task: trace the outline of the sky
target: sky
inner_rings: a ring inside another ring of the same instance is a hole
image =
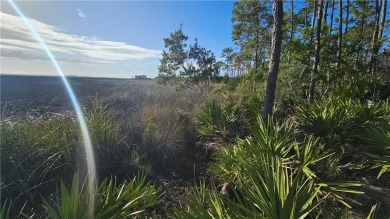
[[[154,78],[158,73],[157,67],[164,47],[163,39],[176,29],[183,23],[183,32],[188,35],[190,44],[194,42],[194,38],[198,38],[200,45],[212,51],[218,59],[224,48],[233,46],[231,39],[231,21],[233,6],[233,1],[28,1],[15,1],[18,6],[23,12],[43,39],[58,61],[65,74],[81,76],[98,77],[130,78],[136,75],[146,75]],[[49,60],[46,54],[21,19],[15,12],[7,1],[1,1],[0,13],[1,27],[1,74],[12,74],[57,75],[55,69]]]

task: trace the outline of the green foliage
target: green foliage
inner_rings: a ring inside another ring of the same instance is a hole
[[[186,200],[186,204],[189,208],[178,208],[176,207],[167,213],[167,218],[175,218],[190,219],[205,218],[210,219],[217,218],[219,219],[232,218],[229,213],[230,212],[228,206],[226,197],[220,195],[214,183],[210,186],[212,187],[208,189],[203,179],[198,187],[192,190],[187,196]]]
[[[8,200],[5,200],[1,207],[0,213],[0,217],[5,219],[9,219],[10,217],[10,213],[11,203],[8,203]]]
[[[209,101],[202,109],[202,113],[197,117],[196,121],[197,129],[199,133],[202,138],[207,138],[222,139],[223,141],[227,141],[235,137],[240,133],[241,123],[240,111],[233,103],[225,104],[219,104],[214,101]]]
[[[188,51],[186,42],[189,38],[182,31],[182,25],[180,28],[171,33],[169,38],[164,38],[164,44],[167,51],[163,51],[161,61],[160,59],[159,74],[156,81],[161,84],[166,84],[175,85],[177,89],[181,89],[190,87],[193,85],[201,85],[199,84],[209,85],[210,80],[216,78],[219,73],[219,65],[216,65],[216,60],[214,55],[211,51],[206,49],[198,44],[198,40],[195,38],[195,44],[190,46]]]
[[[115,179],[108,180],[106,179],[97,187],[96,191],[92,191],[90,186],[89,186],[84,182],[81,187],[79,187],[80,183],[78,174],[73,177],[73,181],[70,189],[69,190],[62,181],[54,205],[51,205],[49,201],[45,201],[44,206],[45,209],[50,218],[58,219],[83,218],[130,218],[140,218],[140,214],[145,211],[146,208],[156,205],[160,201],[162,193],[146,182],[146,176],[141,174],[128,182],[118,185]]]
[[[257,125],[257,119],[258,115],[261,115],[262,111],[262,105],[264,98],[263,94],[259,93],[252,93],[254,94],[250,94],[243,98],[244,99],[242,105],[242,113],[245,120],[245,124],[246,124],[250,127]]]
[[[387,100],[390,95],[390,81],[388,76],[383,74],[377,74],[369,77],[361,75],[351,77],[350,80],[341,81],[339,88],[334,92],[342,97],[350,98],[354,98],[358,99],[362,101],[370,101]]]
[[[232,39],[234,43],[240,47],[240,61],[253,61],[255,66],[259,67],[262,60],[269,58],[269,50],[271,35],[271,23],[272,18],[271,13],[271,3],[264,1],[257,0],[255,1],[238,1],[234,3],[232,22]]]
[[[2,180],[2,198],[7,197],[22,199],[28,198],[33,199],[39,194],[44,193],[44,189],[50,188],[54,186],[53,180],[61,175],[66,176],[75,170],[74,154],[76,154],[79,145],[77,133],[77,129],[71,119],[66,117],[56,117],[48,120],[38,119],[34,121],[27,121],[19,120],[15,121],[5,120],[1,121],[1,144],[2,166],[1,172]]]
[[[385,172],[390,172],[390,126],[388,123],[386,126],[372,127],[367,129],[361,137],[366,145],[366,148],[368,156],[373,165],[373,168],[381,168],[378,174],[378,178],[382,176]]]
[[[312,134],[317,137],[328,147],[335,147],[344,144],[348,138],[358,132],[354,129],[361,127],[355,125],[354,119],[356,116],[357,110],[360,106],[360,104],[353,101],[346,101],[330,99],[325,99],[324,101],[312,102],[307,102],[298,107],[298,114],[296,118],[297,128],[307,134]]]
[[[227,182],[238,182],[238,180],[244,180],[249,178],[252,174],[256,175],[257,171],[256,167],[260,165],[262,161],[259,158],[259,154],[265,153],[281,157],[285,156],[287,151],[291,150],[292,144],[291,126],[286,125],[276,126],[273,128],[267,128],[260,118],[257,124],[257,126],[252,128],[252,131],[250,136],[243,140],[238,140],[237,145],[223,148],[219,151],[215,158],[215,162],[210,167],[211,171],[217,175],[220,178]],[[289,144],[289,148],[285,147]]]
[[[300,105],[295,120],[298,129],[306,134],[312,134],[320,139],[328,148],[342,146],[351,141],[356,139],[356,137],[364,128],[388,122],[390,117],[389,104],[386,102],[380,102],[367,105],[357,100],[345,100],[337,98],[326,98],[322,100],[313,102],[307,102]]]
[[[194,218],[202,216],[208,218],[304,218],[313,213],[318,213],[322,203],[326,200],[333,199],[350,207],[348,203],[353,201],[344,194],[361,194],[361,192],[354,190],[361,185],[353,182],[322,182],[310,167],[331,155],[324,152],[315,139],[309,138],[304,142],[299,143],[293,138],[291,125],[282,124],[277,125],[270,121],[266,125],[259,116],[257,127],[252,129],[251,136],[239,141],[236,145],[220,149],[215,156],[215,162],[211,165],[210,170],[223,180],[233,185],[233,197],[229,198],[216,192],[216,187],[212,185],[209,191],[204,185],[190,195],[187,209],[175,209],[170,217],[175,218]]]
[[[242,79],[242,77],[232,77],[228,78],[228,79],[226,83],[226,87],[227,85],[228,90],[233,91],[238,85],[240,83]]]
[[[41,195],[45,196],[52,189],[53,189],[61,177],[68,178],[76,171],[83,171],[86,166],[84,164],[85,160],[84,151],[80,142],[79,129],[74,117],[65,115],[45,119],[41,118],[30,121],[9,119],[1,121],[1,132],[2,136],[1,141],[2,167],[1,171],[2,181],[2,198],[15,198],[18,200],[34,200]],[[92,107],[86,114],[88,124],[90,128],[91,137],[97,162],[97,169],[99,176],[104,177],[113,175],[122,176],[136,167],[133,162],[134,148],[126,143],[124,135],[121,135],[119,130],[120,126],[109,117],[107,109],[97,102],[95,102]],[[22,203],[18,203],[15,205],[22,205]]]
[[[333,154],[324,162],[320,163],[314,167],[319,173],[321,178],[329,180],[333,180],[337,178],[345,180],[352,179],[359,171],[363,171],[369,168],[381,168],[378,177],[389,169],[388,137],[388,129],[390,121],[390,108],[388,102],[380,102],[363,104],[358,100],[324,99],[325,100],[303,103],[298,109],[298,113],[295,118],[298,131],[305,136],[312,135],[318,138],[320,142],[324,144],[326,150]]]

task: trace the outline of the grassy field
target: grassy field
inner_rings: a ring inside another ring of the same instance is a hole
[[[268,218],[289,218],[285,215],[297,214],[292,219],[308,214],[312,217],[335,218],[364,218],[375,213],[376,218],[388,218],[390,204],[389,171],[390,109],[388,99],[378,99],[373,103],[351,97],[348,93],[357,93],[351,88],[344,88],[346,92],[336,93],[311,101],[297,98],[296,94],[277,93],[277,102],[273,119],[266,123],[260,117],[263,91],[251,92],[250,81],[240,78],[234,78],[223,83],[213,84],[209,92],[200,93],[193,89],[177,91],[174,87],[158,85],[154,80],[132,80],[81,78],[70,78],[70,83],[75,92],[85,116],[91,136],[96,163],[98,184],[94,199],[89,198],[90,190],[83,182],[86,175],[86,158],[76,117],[68,96],[60,80],[54,77],[21,77],[1,76],[1,197],[2,201],[1,215],[7,218],[16,218],[23,208],[22,218],[33,214],[35,218],[86,218],[90,212],[97,218],[127,218],[131,217],[174,218],[202,218],[206,217],[223,218],[252,218],[260,214]],[[91,202],[95,204],[94,212],[84,211]]]
[[[135,175],[140,171],[147,173],[147,178],[165,191],[163,204],[155,209],[153,214],[162,214],[162,208],[181,202],[180,198],[196,179],[204,174],[206,156],[198,146],[193,119],[199,112],[205,101],[204,97],[190,91],[177,92],[173,88],[155,84],[154,80],[137,80],[70,78],[70,83],[79,101],[87,120],[93,143],[99,182],[106,178],[114,177],[120,182]],[[72,105],[61,81],[55,77],[1,76],[1,110],[2,194],[2,200],[12,199],[14,206],[21,207],[27,200],[27,212],[40,214],[36,207],[41,203],[43,197],[51,197],[55,192],[61,179],[70,184],[74,172],[83,172],[84,153],[80,148],[80,134]]]

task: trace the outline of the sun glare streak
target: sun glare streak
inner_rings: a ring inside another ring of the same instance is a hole
[[[52,53],[44,42],[40,35],[34,28],[24,14],[15,3],[13,0],[7,0],[8,2],[16,12],[22,19],[28,27],[32,34],[42,47],[50,59],[61,78],[64,84],[69,95],[77,116],[79,123],[82,135],[85,153],[86,153],[88,173],[88,179],[91,191],[90,193],[91,199],[94,200],[94,192],[96,185],[96,170],[95,161],[93,153],[92,145],[86,121],[77,99],[69,83],[57,61]],[[89,209],[93,212],[94,206],[94,202],[92,201],[90,203]]]

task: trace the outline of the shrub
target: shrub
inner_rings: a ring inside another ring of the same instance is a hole
[[[264,99],[263,94],[255,93],[253,93],[244,98],[244,100],[242,104],[242,112],[245,122],[245,124],[249,127],[256,126],[257,124],[257,120],[258,116],[262,114],[263,101]]]
[[[326,100],[310,103],[312,102],[307,102],[298,107],[298,114],[296,118],[297,128],[306,134],[311,134],[320,139],[323,142],[327,148],[339,146],[345,144],[347,139],[356,133],[356,128],[360,128],[353,122],[361,106],[360,103],[354,102],[350,100],[346,101],[330,99],[324,99]]]
[[[257,128],[252,129],[251,136],[239,142],[234,146],[224,148],[218,151],[215,157],[216,161],[210,168],[213,173],[226,182],[233,184],[233,196],[229,198],[218,193],[212,183],[211,189],[205,189],[204,182],[199,189],[193,192],[188,199],[188,207],[184,209],[175,209],[169,217],[176,218],[298,218],[304,218],[313,213],[319,214],[322,203],[326,200],[331,199],[339,201],[349,207],[348,202],[353,201],[344,194],[362,194],[352,188],[361,186],[353,182],[322,182],[311,168],[315,164],[329,156],[313,138],[308,138],[305,142],[299,143],[293,138],[291,126],[283,124],[277,125],[270,121],[266,125],[259,116]]]
[[[388,100],[390,93],[390,84],[389,75],[384,75],[378,74],[370,77],[358,75],[353,77],[349,80],[344,80],[346,84],[341,84],[335,92],[339,96],[346,98],[355,98],[360,100],[364,102],[368,100],[374,101],[383,100]]]
[[[224,141],[222,142],[227,142],[242,132],[242,122],[240,112],[238,108],[232,103],[228,104],[219,104],[214,101],[210,101],[202,108],[202,112],[196,119],[196,126],[199,134],[202,138],[210,140],[210,139]]]
[[[73,181],[70,189],[67,188],[63,182],[62,182],[53,206],[49,201],[44,201],[44,208],[49,217],[54,219],[81,218],[103,218],[141,218],[140,215],[147,208],[158,204],[161,198],[162,193],[147,182],[145,175],[139,175],[128,182],[118,185],[115,179],[108,180],[106,179],[99,185],[96,191],[92,191],[90,186],[87,185],[79,181],[79,177],[77,174],[73,177]],[[83,185],[79,188],[80,183]],[[94,194],[91,196],[91,191]]]
[[[210,188],[207,187],[204,179],[197,188],[192,189],[186,198],[186,206],[181,208],[175,207],[167,212],[167,218],[175,218],[180,219],[194,218],[192,219],[201,218],[207,218],[211,219],[214,218],[225,219],[231,218],[228,207],[226,203],[227,199],[218,192],[216,187],[213,183]]]
[[[303,134],[302,138],[307,135],[312,135],[318,138],[320,142],[325,145],[325,149],[334,154],[315,168],[321,173],[322,178],[332,179],[336,178],[351,179],[363,169],[367,166],[364,162],[369,158],[366,152],[370,151],[369,147],[366,147],[362,140],[361,136],[364,135],[366,129],[371,129],[371,127],[377,127],[383,124],[389,124],[389,104],[385,102],[379,102],[372,105],[366,105],[357,100],[324,99],[324,100],[312,102],[307,102],[299,106],[297,114],[295,118],[298,133]]]
[[[383,174],[390,171],[390,125],[389,124],[381,126],[368,128],[361,137],[365,144],[365,150],[371,163],[373,168],[381,168],[378,174],[378,179]]]
[[[357,100],[351,100],[333,99],[330,98],[313,102],[305,102],[298,107],[298,111],[295,120],[298,130],[306,134],[312,134],[320,139],[327,147],[336,149],[337,147],[344,146],[349,142],[356,140],[356,136],[362,132],[365,128],[376,125],[389,122],[390,115],[389,104],[386,102],[378,102],[371,105],[366,105]]]

